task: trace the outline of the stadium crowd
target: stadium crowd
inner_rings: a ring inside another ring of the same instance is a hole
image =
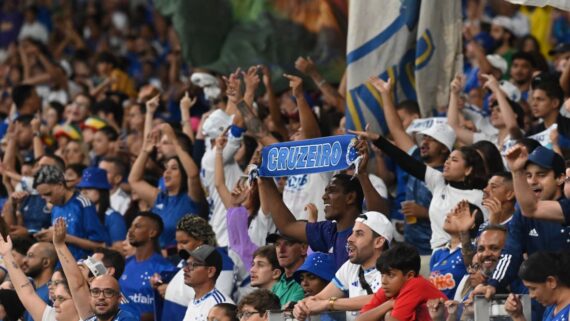
[[[327,81],[311,57],[300,57],[293,63],[297,74],[285,74],[289,89],[276,91],[268,65],[248,66],[225,75],[184,63],[175,27],[146,1],[36,1],[30,6],[21,1],[0,0],[0,134],[1,139],[0,320],[114,320],[267,321],[271,310],[288,310],[299,321],[315,315],[334,320],[474,320],[474,296],[508,295],[503,309],[514,320],[526,320],[520,294],[528,294],[532,300],[532,320],[569,320],[570,311],[570,166],[565,162],[570,156],[570,13],[552,8],[523,7],[500,1],[464,0],[464,72],[449,83],[449,104],[433,110],[435,118],[422,118],[417,101],[395,99],[395,80],[370,75],[369,83],[381,98],[388,133],[345,129],[345,81]],[[279,142],[293,142],[354,133],[359,161],[347,170],[275,177],[254,177],[251,170],[262,164],[262,148]]]

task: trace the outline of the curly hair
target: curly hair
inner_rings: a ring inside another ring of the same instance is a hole
[[[212,246],[217,248],[217,243],[215,233],[212,228],[210,224],[204,219],[198,216],[190,214],[187,214],[180,219],[177,224],[176,230],[185,232],[192,237],[203,242],[204,243]]]

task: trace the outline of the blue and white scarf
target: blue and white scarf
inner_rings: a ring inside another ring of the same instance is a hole
[[[343,170],[354,164],[358,167],[359,156],[355,147],[357,140],[356,135],[338,135],[306,140],[273,144],[265,147],[262,151],[262,163],[258,170],[258,175],[264,177],[275,177],[288,176],[302,174],[309,174],[334,171]]]

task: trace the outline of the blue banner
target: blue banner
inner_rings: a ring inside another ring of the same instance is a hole
[[[259,169],[259,176],[272,177],[276,177],[325,172],[343,170],[354,164],[358,156],[355,146],[357,141],[356,135],[338,135],[306,140],[281,143],[270,145],[262,149],[262,163]]]

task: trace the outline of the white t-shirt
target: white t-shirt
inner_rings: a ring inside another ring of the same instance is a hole
[[[131,200],[130,196],[123,190],[119,188],[110,196],[110,200],[111,208],[123,215],[125,214],[129,207]]]
[[[234,304],[233,300],[226,296],[216,289],[215,288],[199,299],[192,299],[189,304],[183,321],[207,321],[207,317],[209,312],[211,308],[217,304],[222,303],[229,303]]]
[[[426,185],[433,195],[429,210],[429,216],[431,224],[432,234],[430,242],[432,249],[443,246],[450,241],[450,235],[443,230],[444,219],[450,211],[459,202],[465,199],[469,202],[481,208],[486,220],[487,218],[487,213],[482,204],[483,193],[482,190],[464,190],[455,188],[445,182],[444,178],[442,173],[428,166],[425,175],[425,181]]]
[[[306,220],[308,217],[304,209],[307,204],[312,203],[316,205],[318,212],[318,221],[325,221],[324,208],[324,204],[322,198],[324,191],[332,176],[332,172],[327,172],[325,173],[294,175],[289,177],[285,186],[283,194],[283,201],[297,220]]]
[[[31,38],[39,41],[45,44],[48,40],[49,35],[47,28],[43,24],[38,21],[34,21],[33,23],[24,23],[21,28],[18,37],[19,41],[27,38]]]
[[[369,295],[361,285],[359,279],[359,270],[361,266],[347,261],[337,271],[332,281],[337,288],[344,292],[348,292],[348,297],[353,298],[359,296],[364,296]],[[374,294],[381,286],[381,274],[375,267],[364,271],[364,277]],[[347,311],[346,315],[347,321],[355,320],[358,315],[359,311]]]
[[[200,174],[200,178],[205,190],[210,210],[209,222],[215,232],[218,245],[222,247],[228,246],[228,236],[226,222],[226,214],[227,210],[223,204],[214,184],[214,175],[216,151],[211,146],[209,139],[206,139],[206,150],[202,158],[201,163],[202,168]],[[225,181],[227,188],[232,191],[243,172],[237,163],[234,159],[234,155],[240,147],[242,139],[233,137],[230,131],[227,144],[223,151]]]
[[[252,221],[248,229],[248,234],[251,241],[256,245],[260,247],[266,245],[266,238],[269,234],[276,233],[277,229],[270,214],[267,215],[263,213],[262,209],[259,209],[258,213]]]

